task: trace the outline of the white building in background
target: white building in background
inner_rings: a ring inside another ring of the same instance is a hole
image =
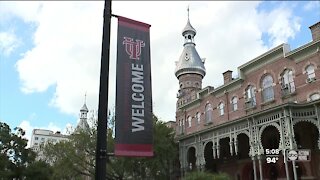
[[[52,142],[54,143],[58,142],[62,140],[67,140],[69,136],[61,134],[60,130],[54,133],[53,131],[44,129],[35,129],[32,131],[31,142],[30,146],[34,151],[38,152],[41,144],[44,144],[48,142]]]
[[[36,152],[37,152],[38,156],[41,156],[40,147],[41,144],[45,144],[49,142],[56,143],[63,140],[68,140],[69,135],[60,134],[62,133],[60,131],[54,132],[50,130],[42,129],[35,129],[32,131],[30,147]],[[89,111],[86,105],[86,102],[84,102],[84,104],[80,110],[80,120],[75,129],[74,133],[81,130],[89,130],[88,120],[87,116]]]

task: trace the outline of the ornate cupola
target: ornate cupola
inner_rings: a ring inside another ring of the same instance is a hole
[[[177,96],[179,99],[188,94],[189,94],[193,91],[199,91],[202,87],[202,80],[206,73],[204,65],[204,59],[201,59],[195,47],[196,45],[194,41],[194,38],[196,34],[196,30],[193,27],[190,22],[189,15],[189,7],[188,9],[188,19],[187,23],[182,32],[182,36],[184,37],[184,47],[179,59],[176,63],[175,75],[179,81],[179,91]],[[179,100],[178,101],[178,104],[181,104]],[[181,101],[186,102],[185,99]]]
[[[80,119],[87,119],[87,113],[89,112],[87,107],[85,102],[84,104],[80,110]]]
[[[183,36],[185,41],[183,47],[184,45],[184,48],[178,62],[176,62],[176,66],[175,73],[176,77],[179,79],[180,76],[184,74],[198,74],[202,76],[202,78],[205,76],[206,72],[204,65],[204,60],[201,59],[195,47],[194,38],[196,34],[196,31],[192,26],[190,22],[189,15],[189,7],[188,9],[188,20],[186,25],[182,32],[182,36]]]
[[[87,115],[89,111],[86,105],[86,94],[85,96],[85,101],[81,109],[80,110],[80,120],[75,130],[76,131],[82,130],[87,131],[89,130],[89,126],[87,120]]]

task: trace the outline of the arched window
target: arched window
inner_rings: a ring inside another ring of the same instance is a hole
[[[274,95],[273,84],[273,79],[271,75],[268,75],[264,76],[264,77],[262,81],[262,94],[263,102],[265,102],[270,101],[274,99]]]
[[[201,120],[200,117],[201,119],[201,114],[198,112],[197,111],[196,116],[197,124],[199,125],[201,121]]]
[[[310,96],[310,101],[314,101],[320,99],[320,94],[319,93],[315,93],[311,95]]]
[[[282,80],[282,89],[283,95],[285,95],[295,92],[295,87],[293,79],[293,71],[289,69],[287,69],[283,72],[281,82]]]
[[[232,106],[232,110],[235,111],[238,109],[238,104],[237,106],[238,100],[238,99],[236,96],[232,98],[231,101]]]
[[[251,108],[255,106],[256,106],[256,100],[255,96],[254,87],[251,85],[250,84],[246,90],[246,108]]]
[[[192,126],[191,122],[192,123],[191,119],[192,121],[192,117],[190,115],[188,118],[188,127],[191,127]]]
[[[308,78],[308,82],[310,82],[314,80],[315,80],[315,70],[313,65],[311,64],[307,66],[305,70],[306,70],[307,78]]]
[[[212,121],[213,109],[211,104],[210,103],[206,105],[205,110],[205,117],[206,123],[211,123]]]
[[[218,107],[219,109],[220,115],[224,115],[224,104],[225,103],[221,102]]]

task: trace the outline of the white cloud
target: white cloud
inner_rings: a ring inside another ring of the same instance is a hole
[[[17,16],[21,18],[26,22],[33,22],[37,20],[38,14],[41,9],[42,3],[37,1],[30,1],[26,2],[16,1],[10,1],[4,2],[6,1],[1,1],[0,4],[0,19],[3,21],[10,21],[12,16]]]
[[[207,74],[203,81],[203,86],[214,86],[221,85],[223,80],[222,73],[229,69],[236,72],[238,66],[265,52],[269,48],[261,39],[263,33],[269,33],[271,46],[278,45],[294,37],[300,27],[300,19],[292,15],[292,10],[283,6],[277,8],[269,12],[258,12],[257,7],[260,2],[169,2],[149,2],[145,1],[137,2],[114,1],[112,5],[113,13],[151,24],[151,44],[153,100],[155,114],[164,120],[175,120],[175,112],[176,93],[178,89],[178,80],[174,77],[175,61],[177,61],[183,48],[183,40],[181,32],[186,23],[187,17],[186,7],[190,4],[190,16],[191,24],[197,29],[197,36],[195,37],[196,47],[201,57],[207,58],[206,63]],[[37,16],[30,15],[28,19],[34,20],[38,25],[35,35],[35,47],[27,52],[23,58],[18,61],[16,65],[22,84],[22,90],[27,93],[45,92],[50,86],[55,86],[55,94],[50,104],[58,108],[63,112],[76,115],[79,110],[79,104],[83,103],[84,95],[87,91],[87,102],[89,109],[96,109],[98,105],[99,82],[103,14],[103,2],[45,2],[40,6],[36,4]],[[109,108],[113,108],[115,101],[115,74],[117,21],[113,17],[111,31],[110,61],[109,98]],[[21,15],[28,12],[15,13]]]
[[[295,34],[300,31],[300,29],[301,19],[298,17],[293,15],[292,9],[291,9],[287,6],[282,5],[273,10],[269,13],[263,14],[262,13],[260,18],[264,20],[260,22],[260,26],[262,27],[261,31],[265,29],[268,34],[270,37],[269,41],[271,46],[269,47],[271,48],[279,45],[283,43],[287,43],[288,39],[291,38],[291,39],[295,38]]]
[[[10,31],[4,32],[0,32],[0,53],[6,56],[11,54],[21,43],[18,39],[15,34],[11,29]]]
[[[304,5],[303,8],[305,11],[310,11],[314,10],[319,12],[320,6],[320,1],[310,1]]]

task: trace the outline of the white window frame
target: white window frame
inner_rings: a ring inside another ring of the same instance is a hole
[[[220,116],[224,115],[224,103],[222,102],[220,102],[218,107],[219,109]]]
[[[212,122],[213,118],[212,119],[213,113],[213,109],[211,104],[209,102],[205,107],[205,119],[206,123],[208,123]]]
[[[268,75],[264,76],[262,80],[262,89],[261,94],[262,92],[262,98],[263,102],[267,102],[273,100],[274,98],[273,80],[272,76],[269,73]]]
[[[231,101],[232,109],[233,111],[237,111],[238,109],[238,99],[235,95],[234,97],[232,97]]]
[[[201,121],[201,113],[199,112],[197,112],[196,115],[197,124],[199,125]]]

